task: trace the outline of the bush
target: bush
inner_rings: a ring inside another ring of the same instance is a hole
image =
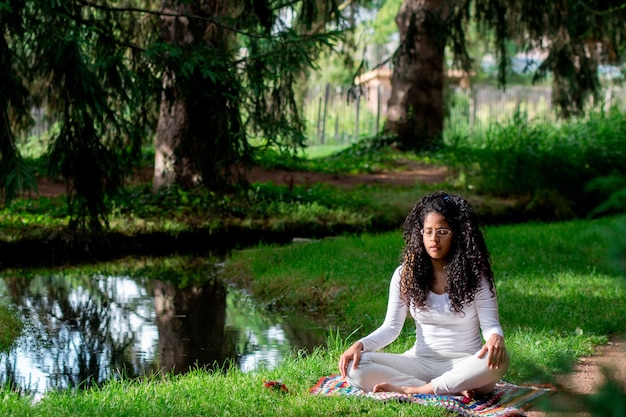
[[[604,197],[598,188],[585,186],[592,180],[611,175],[623,175],[625,171],[626,143],[623,138],[626,133],[626,118],[617,108],[607,112],[593,112],[585,118],[554,125],[544,122],[529,122],[524,113],[517,113],[511,123],[504,125],[494,125],[483,135],[464,136],[457,134],[446,142],[447,152],[455,155],[454,163],[465,185],[481,192],[503,197],[527,198],[526,208],[529,214],[540,213],[543,219],[548,209],[557,218],[567,218],[585,216],[593,210]]]

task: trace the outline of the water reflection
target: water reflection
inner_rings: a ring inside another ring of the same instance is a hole
[[[195,367],[237,366],[246,371],[257,369],[261,365],[270,367],[295,349],[309,349],[324,343],[324,331],[314,326],[288,327],[282,318],[270,315],[239,292],[227,290],[221,283],[213,281],[181,287],[173,282],[150,281],[125,277],[70,275],[54,275],[26,279],[18,276],[2,277],[0,283],[0,296],[9,298],[25,323],[25,331],[8,353],[0,353],[0,382],[9,383],[25,391],[40,393],[71,388],[87,388],[112,378],[145,376],[157,371],[181,373]]]

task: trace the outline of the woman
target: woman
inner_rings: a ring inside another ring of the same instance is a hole
[[[490,258],[477,217],[468,202],[459,196],[436,191],[417,202],[403,224],[404,249],[402,255],[402,265],[395,270],[391,280],[387,312],[383,324],[375,331],[356,342],[340,356],[339,367],[341,374],[352,385],[367,391],[390,391],[411,394],[460,394],[469,396],[489,394],[508,368],[509,360],[500,323]],[[414,318],[416,327],[416,342],[411,349],[402,354],[375,352],[396,340],[402,329],[408,312]]]

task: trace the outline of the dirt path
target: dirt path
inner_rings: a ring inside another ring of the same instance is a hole
[[[266,182],[270,181],[278,185],[310,185],[318,182],[338,186],[349,187],[361,184],[375,185],[390,184],[400,185],[431,184],[443,183],[449,171],[444,167],[435,167],[410,161],[401,164],[401,170],[390,172],[384,172],[368,174],[356,174],[352,175],[342,174],[330,174],[281,170],[269,170],[258,168],[253,168],[248,175],[249,182]]]
[[[363,184],[372,185],[382,185],[386,184],[405,185],[409,186],[417,183],[428,184],[435,184],[444,182],[449,171],[444,167],[436,167],[412,161],[398,162],[399,170],[391,172],[383,172],[368,174],[332,174],[298,171],[278,170],[272,170],[255,167],[251,169],[247,177],[251,183],[258,182],[264,183],[270,181],[277,185],[285,185],[292,186],[297,185],[306,186],[318,183],[323,183],[335,186],[350,187]],[[51,197],[65,194],[66,186],[61,182],[39,177],[37,183],[39,196]],[[152,178],[150,170],[142,170],[133,181],[149,182]]]
[[[604,371],[608,370],[622,385],[622,391],[626,386],[626,334],[612,339],[608,345],[599,347],[594,355],[579,359],[572,373],[557,377],[558,387],[556,392],[550,398],[550,409],[559,410],[546,412],[532,410],[527,412],[527,417],[562,417],[567,416],[588,417],[592,414],[581,410],[585,407],[578,404],[572,394],[583,396],[595,393],[605,383]]]

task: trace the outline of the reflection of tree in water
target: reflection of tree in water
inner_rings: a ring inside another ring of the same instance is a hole
[[[179,288],[170,282],[154,281],[154,292],[157,317],[156,321],[159,331],[159,356],[162,368],[167,371],[178,373],[187,372],[190,368],[199,367],[220,367],[230,358],[236,358],[234,349],[235,345],[231,339],[234,335],[225,332],[226,300],[226,288],[221,284],[211,281],[201,285],[191,285],[184,288]]]
[[[249,298],[227,290],[219,279],[212,276],[204,283],[197,283],[183,287],[180,282],[193,282],[185,275],[166,281],[148,280],[136,278],[63,273],[56,275],[28,277],[0,277],[0,292],[6,292],[26,323],[26,330],[17,347],[8,353],[0,353],[0,381],[26,391],[92,387],[114,377],[137,378],[158,371],[183,373],[194,367],[211,368],[229,365],[252,369],[257,364],[270,364],[296,349],[306,346],[306,337],[300,332],[311,333],[295,316],[289,322],[298,322],[293,329],[284,329],[284,320],[252,302]],[[29,361],[23,369],[18,369],[20,357]],[[40,381],[30,381],[31,375],[36,375]],[[321,345],[322,339],[307,346]],[[292,336],[297,343],[289,343]]]
[[[192,285],[182,288],[173,282],[133,280],[127,277],[104,277],[100,276],[63,274],[55,276],[38,276],[33,278],[3,277],[7,292],[27,323],[29,333],[23,348],[32,353],[48,380],[48,389],[85,388],[101,384],[118,373],[129,378],[147,375],[157,370],[184,372],[195,366],[211,367],[215,364],[221,366],[231,357],[236,365],[235,340],[239,332],[225,329],[226,301],[226,289],[221,283],[211,280],[204,284]],[[20,384],[20,373],[16,366],[17,358],[9,358],[5,362],[3,382],[28,390],[29,382],[22,371]],[[142,330],[155,325],[158,330],[158,346],[149,346],[150,353],[144,353],[145,343],[156,342],[156,331],[142,341]],[[154,292],[154,300],[144,287]]]
[[[25,346],[29,351],[38,352],[45,348],[46,354],[41,363],[42,370],[50,376],[49,388],[61,389],[78,387],[85,388],[100,384],[108,379],[115,370],[129,377],[135,377],[146,373],[146,367],[134,350],[137,337],[130,322],[130,314],[135,309],[119,299],[116,279],[94,276],[74,275],[70,276],[38,276],[32,279],[20,277],[4,278],[7,290],[14,303],[18,305],[27,324],[30,346]],[[15,373],[7,370],[7,382],[17,384]],[[6,368],[16,367],[14,363],[6,360]]]

